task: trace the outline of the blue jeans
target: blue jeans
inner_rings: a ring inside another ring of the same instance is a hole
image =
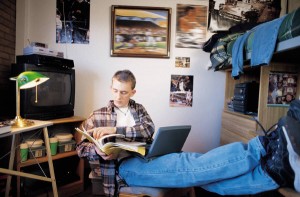
[[[158,187],[173,188],[199,186],[209,191],[224,195],[233,195],[252,194],[275,189],[279,187],[262,169],[260,165],[260,160],[261,156],[266,154],[265,151],[258,138],[258,137],[251,139],[247,145],[239,142],[233,143],[216,148],[204,154],[183,152],[184,153],[174,153],[158,157],[150,161],[146,161],[137,157],[128,159],[122,162],[119,168],[119,174],[126,182],[130,186]]]

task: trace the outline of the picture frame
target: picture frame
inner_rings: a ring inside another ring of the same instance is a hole
[[[161,7],[126,6],[112,5],[111,10],[111,57],[132,57],[155,58],[170,58],[170,50],[171,8]]]

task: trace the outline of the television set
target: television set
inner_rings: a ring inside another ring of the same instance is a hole
[[[38,88],[22,89],[20,92],[20,115],[24,118],[28,119],[45,120],[55,119],[60,118],[69,117],[74,115],[75,95],[75,70],[72,68],[61,66],[57,66],[57,62],[55,65],[51,65],[51,63],[44,64],[18,63],[18,59],[16,64],[12,64],[11,69],[11,76],[14,77],[25,71],[36,71],[48,77],[50,79],[36,87]],[[13,92],[15,92],[15,86],[12,85]],[[37,95],[37,103],[35,101]]]

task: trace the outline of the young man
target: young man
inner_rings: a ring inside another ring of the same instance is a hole
[[[119,155],[107,155],[96,149],[93,144],[84,141],[78,145],[77,149],[79,157],[88,157],[89,160],[100,160],[100,166],[104,184],[104,190],[107,196],[112,196],[117,195],[118,191],[115,184],[117,180],[123,180],[127,185],[132,186],[160,187],[173,188],[200,186],[206,190],[224,195],[234,195],[253,194],[265,191],[276,189],[281,186],[289,187],[293,187],[294,175],[289,163],[288,158],[287,144],[280,126],[285,125],[285,118],[282,118],[273,132],[267,132],[268,136],[254,138],[247,144],[237,142],[213,149],[205,154],[187,152],[167,154],[146,162],[147,161],[124,152]],[[87,130],[94,129],[93,136],[96,138],[109,134],[116,133],[124,134],[128,140],[145,142],[151,139],[154,132],[154,125],[149,115],[143,106],[130,99],[136,92],[135,87],[136,81],[134,75],[128,70],[123,70],[115,73],[112,79],[111,89],[113,98],[107,106],[93,112],[86,121],[81,125]]]

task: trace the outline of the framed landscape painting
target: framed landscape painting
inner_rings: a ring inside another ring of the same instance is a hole
[[[171,8],[148,7],[132,6],[120,6],[112,5],[111,24],[111,56],[120,57],[135,57],[158,58],[170,58],[170,32]]]

